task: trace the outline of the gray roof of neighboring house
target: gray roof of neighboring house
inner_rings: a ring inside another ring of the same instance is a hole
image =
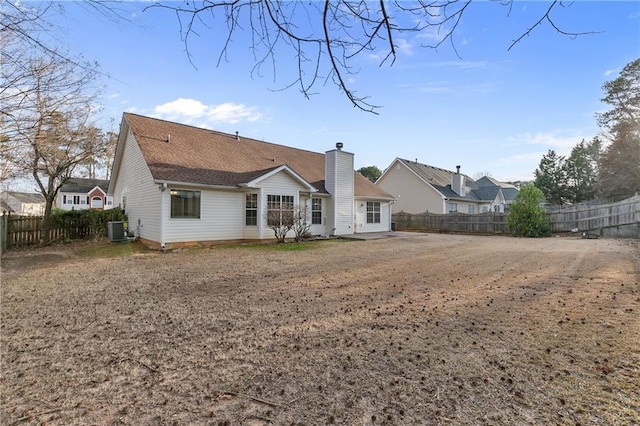
[[[23,203],[35,204],[40,203],[44,203],[45,201],[43,194],[37,193],[18,192],[12,191],[7,191],[6,194]]]
[[[480,187],[471,191],[481,200],[490,201],[495,200],[497,196],[500,189],[499,187]]]
[[[511,201],[515,199],[519,192],[519,190],[512,184],[498,181],[494,178],[488,176],[484,176],[476,181],[476,184],[480,187],[501,187],[503,195],[506,201]]]
[[[497,196],[500,189],[506,201],[513,200],[518,193],[517,188],[510,184],[501,182],[489,176],[485,176],[475,181],[468,176],[463,174],[465,181],[465,185],[470,189],[463,198],[455,192],[451,186],[451,178],[456,172],[404,159],[398,158],[398,160],[441,193],[444,197],[449,198],[465,199],[471,201],[493,201]]]
[[[59,192],[74,193],[80,193],[84,194],[89,192],[97,186],[101,189],[106,193],[108,188],[109,182],[108,180],[95,179],[77,178],[70,178],[61,187]]]
[[[519,193],[519,190],[515,187],[511,188],[502,188],[502,190],[504,197],[506,201],[513,201]]]
[[[427,182],[443,195],[444,197],[449,198],[465,199],[469,200],[478,201],[480,200],[472,191],[466,194],[466,196],[462,197],[453,190],[451,186],[451,176],[455,174],[455,172],[405,159],[397,158],[401,162],[426,182]],[[463,174],[465,181],[465,185],[472,188],[474,187],[474,181],[469,177]]]

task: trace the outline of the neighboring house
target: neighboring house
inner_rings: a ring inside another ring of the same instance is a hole
[[[44,215],[45,207],[45,200],[41,193],[29,193],[21,192],[7,191],[0,194],[2,213],[6,212],[6,213],[24,216],[40,216]]]
[[[495,192],[496,196],[500,190],[504,199],[504,207],[500,210],[505,213],[508,211],[509,207],[514,201],[519,192],[518,188],[512,184],[501,182],[489,176],[485,176],[475,181],[476,186],[481,190],[491,191],[487,193],[488,198],[491,198],[491,194]]]
[[[342,143],[323,154],[255,140],[243,137],[142,116],[125,112],[122,120],[108,194],[113,197],[115,205],[125,209],[130,231],[151,245],[166,248],[198,242],[229,240],[274,239],[274,231],[268,227],[267,219],[294,210],[305,211],[312,235],[351,235],[355,233],[389,231],[391,227],[391,196],[354,170],[354,155],[342,149]]]
[[[109,181],[107,180],[79,178],[70,178],[63,184],[58,193],[56,200],[56,206],[62,210],[109,209],[113,207],[113,198],[107,196],[107,192]]]
[[[519,191],[512,185],[501,183],[492,178],[485,177],[475,181],[469,177],[460,173],[460,165],[455,172],[404,159],[396,158],[375,183],[395,198],[394,212],[419,213],[427,212],[440,214],[449,213],[467,213],[472,214],[490,211],[504,213]]]

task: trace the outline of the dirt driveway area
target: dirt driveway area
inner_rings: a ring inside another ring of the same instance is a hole
[[[553,425],[640,425],[640,241],[572,238],[525,239],[434,234],[401,234],[393,238],[365,241],[330,240],[294,245],[230,245],[168,253],[147,253],[87,259],[74,253],[72,247],[5,253],[2,258],[0,417],[2,425],[20,424],[295,425]]]

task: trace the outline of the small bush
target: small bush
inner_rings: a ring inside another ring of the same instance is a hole
[[[542,237],[549,236],[551,233],[546,211],[541,205],[546,201],[544,195],[541,190],[531,184],[522,188],[511,206],[510,206],[507,218],[508,227],[514,236],[533,237]]]

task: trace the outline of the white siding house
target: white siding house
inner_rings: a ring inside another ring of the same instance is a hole
[[[392,197],[353,170],[354,155],[342,150],[342,143],[323,154],[288,147],[166,121],[124,113],[108,193],[115,205],[123,208],[128,218],[129,230],[149,245],[167,248],[181,245],[226,240],[251,240],[274,239],[274,232],[269,226],[273,219],[293,210],[303,213],[312,235],[351,235],[357,232],[374,232],[389,231]]]
[[[107,192],[109,181],[107,180],[80,178],[70,178],[63,184],[58,192],[56,200],[56,207],[65,210],[109,209],[113,207],[113,198],[107,196]]]
[[[488,212],[504,213],[508,204],[518,193],[517,189],[512,185],[499,182],[491,178],[481,178],[477,182],[460,172],[460,165],[455,172],[409,160],[396,158],[377,180],[375,184],[395,198],[393,208],[394,212],[417,213],[425,212],[442,214],[453,213],[474,214]]]

